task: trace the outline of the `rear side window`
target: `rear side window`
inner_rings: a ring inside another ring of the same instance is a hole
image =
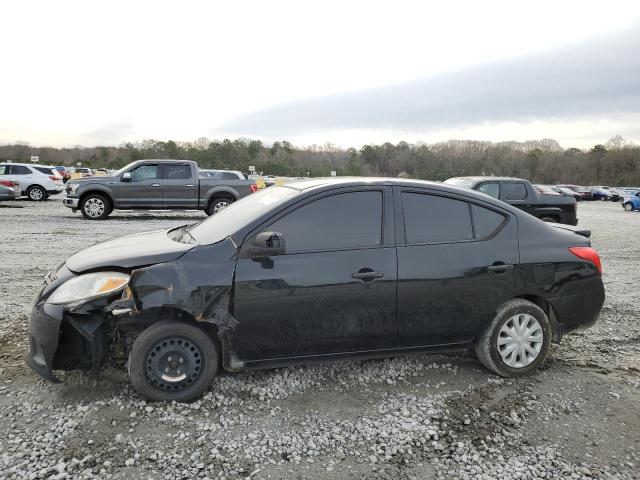
[[[369,191],[338,194],[316,200],[293,211],[269,226],[266,230],[282,233],[285,239],[287,253],[341,249],[350,249],[366,247],[373,247],[381,245],[382,220],[382,192],[376,191]]]
[[[505,218],[503,215],[489,209],[475,205],[471,205],[474,230],[476,239],[483,239],[491,236],[500,226],[504,222]]]
[[[225,180],[238,180],[239,178],[237,174],[232,172],[222,172],[222,178]]]
[[[494,183],[492,182],[490,183],[484,183],[480,185],[477,189],[477,191],[479,191],[491,196],[492,197],[498,199],[500,194],[500,187],[498,183]]]
[[[469,204],[463,201],[433,195],[403,192],[402,197],[405,231],[407,243],[412,244],[423,243],[466,241],[473,239],[473,235]]]
[[[502,188],[504,199],[509,200],[522,200],[526,199],[527,195],[527,191],[525,185],[522,183],[511,182],[503,183]]]
[[[28,167],[20,165],[11,165],[10,168],[10,173],[14,175],[29,175],[33,173]]]
[[[187,179],[191,178],[191,167],[188,165],[164,165],[164,178],[169,179]]]
[[[36,170],[44,174],[49,175],[54,175],[53,169],[52,168],[38,167],[34,167]]]
[[[9,166],[5,165],[0,165],[0,175],[8,175],[9,173]]]

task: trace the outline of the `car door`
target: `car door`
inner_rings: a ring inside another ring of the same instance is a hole
[[[398,223],[396,235],[399,239],[398,252],[398,327],[400,340],[405,346],[458,344],[471,341],[494,316],[496,307],[514,295],[514,267],[519,261],[516,217],[510,213],[480,202],[472,203],[463,197],[445,196],[438,193],[396,188],[395,192]]]
[[[23,165],[18,165],[12,164],[7,166],[8,170],[7,178],[14,181],[18,183],[21,191],[24,196],[28,187],[34,183],[34,174],[30,168]]]
[[[173,208],[184,209],[197,207],[198,185],[198,180],[191,164],[187,163],[182,164],[170,163],[164,163],[162,166],[162,186],[163,208],[169,209]]]
[[[118,186],[118,204],[119,208],[162,208],[162,185],[160,164],[156,163],[144,163],[126,172],[130,174],[130,181],[124,181],[121,175]]]
[[[390,188],[365,188],[334,192],[303,201],[254,233],[268,231],[282,233],[286,246],[286,254],[267,258],[250,258],[242,253],[237,261],[234,289],[234,314],[239,324],[232,334],[232,344],[243,362],[379,349],[395,344],[397,339],[396,306],[396,254],[393,237],[393,208]]]

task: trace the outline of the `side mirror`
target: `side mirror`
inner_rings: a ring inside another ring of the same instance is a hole
[[[130,172],[126,172],[122,175],[121,180],[124,182],[131,182],[131,174]]]
[[[283,235],[277,232],[261,232],[253,240],[251,248],[249,250],[252,256],[260,257],[260,256],[264,257],[282,255],[285,253],[285,241]]]

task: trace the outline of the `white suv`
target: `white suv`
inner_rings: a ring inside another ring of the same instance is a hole
[[[52,167],[19,163],[2,163],[0,166],[0,178],[14,181],[18,183],[22,195],[26,195],[31,200],[38,201],[45,200],[49,195],[58,194],[62,192],[64,188],[62,178],[56,170]]]

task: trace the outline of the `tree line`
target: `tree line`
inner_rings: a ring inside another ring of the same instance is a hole
[[[190,142],[147,140],[115,146],[60,148],[8,145],[0,146],[0,160],[29,162],[31,155],[38,155],[41,164],[75,166],[78,162],[87,167],[117,169],[134,160],[157,158],[193,159],[202,168],[231,169],[246,172],[251,164],[264,174],[295,177],[310,176],[327,176],[334,170],[338,175],[373,176],[401,176],[432,180],[442,180],[455,175],[495,175],[527,178],[536,183],[636,186],[640,185],[640,147],[626,141],[618,135],[604,144],[599,144],[590,149],[562,148],[557,141],[550,139],[522,142],[497,142],[462,140],[452,140],[431,144],[422,143],[414,144],[403,142],[365,145],[361,148],[339,148],[331,144],[299,148],[286,141],[279,141],[267,146],[262,141],[242,138],[234,140],[211,141],[205,138]]]

